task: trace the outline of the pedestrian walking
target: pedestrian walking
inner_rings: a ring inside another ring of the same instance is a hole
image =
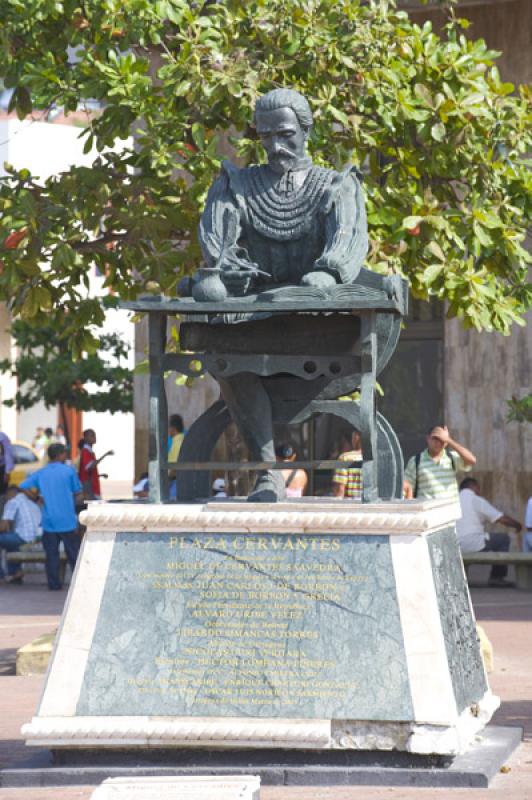
[[[31,475],[20,484],[20,488],[26,490],[37,489],[43,501],[42,520],[43,536],[42,541],[46,556],[46,573],[49,590],[61,590],[59,548],[61,541],[72,570],[74,569],[81,541],[77,531],[78,525],[75,504],[78,495],[81,495],[82,487],[74,468],[66,464],[67,452],[65,446],[59,443],[52,443],[48,449],[48,464]]]

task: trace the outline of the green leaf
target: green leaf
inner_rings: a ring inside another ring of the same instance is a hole
[[[475,220],[473,223],[473,230],[476,237],[482,246],[489,246],[493,243],[491,237],[483,227]]]
[[[193,123],[192,128],[192,137],[197,147],[201,150],[205,147],[205,130],[203,126],[199,123]]]
[[[348,117],[344,112],[332,105],[328,105],[328,110],[332,117],[339,122],[348,127],[350,126],[350,122]]]
[[[444,268],[444,264],[432,264],[424,270],[423,276],[424,278],[424,282],[429,286],[437,279],[442,272]]]
[[[432,241],[427,245],[427,249],[442,262],[446,262],[446,257],[443,251],[438,243],[434,241]]]
[[[24,87],[18,86],[14,93],[16,110],[18,118],[22,119],[31,114],[33,108],[31,96],[28,90]]]
[[[446,126],[440,122],[435,124],[431,128],[431,132],[432,138],[436,141],[441,142],[445,140],[446,134]]]
[[[432,108],[434,104],[433,97],[428,87],[423,84],[416,83],[414,87],[414,93],[423,103],[425,105]]]
[[[419,224],[425,220],[425,217],[417,215],[414,215],[406,217],[402,220],[402,228],[408,230],[416,228]]]
[[[301,44],[299,38],[294,37],[290,42],[283,50],[289,55],[294,55],[299,49]]]

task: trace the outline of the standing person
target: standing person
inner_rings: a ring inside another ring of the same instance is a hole
[[[44,503],[42,514],[43,546],[46,556],[46,573],[49,590],[61,590],[59,547],[61,540],[72,569],[74,569],[80,545],[80,538],[77,532],[78,523],[74,504],[83,489],[74,469],[66,464],[67,450],[61,443],[52,443],[48,449],[48,464],[28,477],[19,487],[25,490],[37,489]]]
[[[526,552],[532,552],[532,497],[530,497],[527,504],[525,515],[525,533],[523,539],[523,550]]]
[[[36,431],[31,444],[34,449],[38,449],[39,444],[44,434],[44,428],[40,426],[36,427]]]
[[[54,442],[62,444],[67,447],[67,440],[65,434],[64,427],[61,425],[57,425],[53,439]]]
[[[168,464],[177,463],[184,438],[184,425],[182,417],[178,414],[174,414],[169,417],[168,430]],[[177,495],[177,470],[170,470],[168,474],[170,482],[169,493],[170,499],[176,499]]]
[[[409,459],[405,470],[404,493],[406,500],[414,497],[426,499],[443,498],[458,501],[458,489],[456,471],[467,472],[476,462],[476,458],[472,452],[463,445],[452,439],[446,426],[435,426],[429,432],[426,439],[427,443],[427,448]]]
[[[79,443],[80,454],[79,467],[79,476],[83,489],[85,500],[97,500],[101,498],[100,477],[98,470],[98,464],[106,457],[115,453],[111,449],[98,459],[96,457],[93,450],[93,446],[96,442],[96,435],[94,429],[88,429],[84,431],[83,436]]]
[[[174,414],[169,417],[168,431],[169,435],[168,442],[168,462],[173,463],[177,462],[184,437],[184,425],[182,417],[178,414]]]
[[[4,495],[9,484],[9,477],[15,466],[13,450],[9,437],[4,433],[0,431],[0,495]]]
[[[41,460],[45,454],[46,448],[46,438],[45,433],[43,427],[38,426],[34,437],[32,441],[32,446],[36,451],[39,459]]]
[[[463,553],[490,551],[497,552],[508,552],[510,545],[510,536],[506,533],[501,532],[489,534],[485,528],[488,523],[498,523],[515,529],[519,535],[522,529],[521,523],[497,509],[481,496],[479,482],[475,479],[470,477],[461,481],[459,497],[462,515],[456,524],[457,535],[460,548]],[[491,571],[489,582],[490,586],[506,586],[510,585],[505,579],[509,568],[505,565],[493,565]]]
[[[333,496],[340,498],[346,498],[354,500],[362,500],[362,495],[363,481],[362,472],[363,460],[361,448],[361,439],[360,432],[355,429],[352,434],[351,439],[351,445],[352,449],[341,453],[339,456],[339,460],[347,462],[345,468],[340,468],[335,471],[333,478]]]
[[[281,473],[285,482],[286,497],[301,497],[305,492],[308,482],[308,477],[306,471],[302,469],[287,468],[282,470]],[[275,449],[277,461],[287,462],[287,465],[296,460],[297,455],[293,446],[288,443],[280,445]]]
[[[17,552],[23,544],[32,542],[42,533],[41,524],[41,511],[38,504],[15,486],[9,486],[6,495],[7,501],[5,505],[0,523],[0,548],[8,552]],[[6,581],[12,583],[22,583],[23,577],[22,567],[15,563],[7,562],[7,575]],[[4,577],[3,570],[0,562],[0,579]]]

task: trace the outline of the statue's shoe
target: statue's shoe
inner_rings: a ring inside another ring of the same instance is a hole
[[[281,472],[267,471],[260,474],[256,482],[253,490],[248,497],[248,502],[268,503],[274,503],[285,499],[286,495],[284,479]]]

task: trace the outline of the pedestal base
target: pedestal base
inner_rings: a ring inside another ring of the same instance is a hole
[[[82,519],[88,527],[37,716],[22,730],[29,745],[68,749],[247,748],[270,749],[403,751],[407,753],[453,755],[465,752],[499,705],[487,685],[454,526],[458,508],[440,501],[360,505],[331,501],[317,504],[280,504],[270,507],[226,503],[201,506],[100,504],[91,506]]]
[[[296,786],[343,785],[437,787],[487,787],[521,742],[522,730],[517,728],[488,726],[465,754],[454,757],[417,755],[401,752],[357,751],[241,750],[162,750],[123,752],[100,750],[58,751],[54,760],[48,754],[36,755],[26,763],[0,772],[0,785],[5,788],[96,785],[111,777],[126,777],[132,780],[146,776],[161,776],[258,775],[263,785]]]

